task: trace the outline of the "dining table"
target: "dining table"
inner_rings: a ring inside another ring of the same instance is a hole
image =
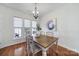
[[[54,44],[56,44],[56,50],[58,48],[57,44],[58,46],[58,38],[53,36],[49,36],[41,35],[39,37],[35,37],[34,43],[35,42],[39,47],[40,45],[40,47],[42,50],[42,55],[45,56],[47,55],[47,50]]]

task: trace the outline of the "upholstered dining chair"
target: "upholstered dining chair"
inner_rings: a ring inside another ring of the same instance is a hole
[[[29,57],[31,53],[32,55],[33,56],[42,50],[41,49],[38,45],[37,46],[33,40],[33,36],[30,35],[26,37],[28,38],[26,39],[27,43],[27,49],[28,55]]]

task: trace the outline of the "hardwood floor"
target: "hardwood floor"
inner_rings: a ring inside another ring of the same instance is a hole
[[[7,47],[0,49],[0,56],[27,56],[26,45],[26,43],[22,43],[18,44]],[[73,51],[71,51],[67,49],[60,46],[59,45],[57,51],[56,49],[56,45],[53,45],[52,48],[51,46],[47,52],[47,55],[50,56],[79,56],[79,54]],[[36,56],[42,56],[42,52],[38,52],[40,53],[36,54]]]
[[[6,56],[10,56],[19,55],[25,55],[25,43],[22,43],[20,44],[13,45],[5,48],[2,48],[0,51],[0,55]]]

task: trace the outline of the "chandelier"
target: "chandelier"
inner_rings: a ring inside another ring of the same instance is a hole
[[[37,7],[37,3],[35,3],[35,5],[34,9],[32,13],[33,13],[33,17],[36,19],[37,19],[39,15],[38,16],[39,12]]]

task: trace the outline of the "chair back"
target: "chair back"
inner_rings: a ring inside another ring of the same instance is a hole
[[[33,53],[34,46],[33,48],[34,45],[33,38],[30,34],[28,37],[27,35],[27,50],[29,51],[28,54]]]

